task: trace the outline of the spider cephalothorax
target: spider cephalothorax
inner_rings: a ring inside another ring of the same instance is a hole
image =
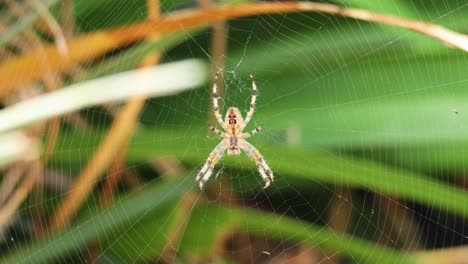
[[[233,129],[237,126],[236,125],[240,124],[244,122],[241,114],[238,108],[234,107],[230,107],[227,112],[225,118],[225,122],[228,126],[228,127]]]
[[[199,173],[196,178],[196,182],[199,181],[199,186],[201,190],[204,184],[209,178],[213,172],[214,167],[220,159],[225,151],[227,150],[228,155],[239,155],[242,149],[256,164],[261,176],[265,182],[264,188],[267,188],[274,179],[273,174],[263,157],[256,148],[245,140],[259,132],[263,127],[263,125],[258,127],[250,132],[246,133],[242,132],[248,124],[254,113],[257,93],[256,84],[251,73],[251,75],[253,92],[250,105],[250,109],[246,116],[245,122],[238,108],[234,107],[230,107],[227,111],[224,122],[222,119],[219,110],[217,88],[216,82],[218,77],[216,74],[214,83],[212,96],[213,102],[213,112],[218,122],[225,131],[224,133],[211,125],[208,125],[212,131],[223,138],[223,139],[218,145],[210,154],[205,164]]]

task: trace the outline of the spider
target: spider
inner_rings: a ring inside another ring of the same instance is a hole
[[[199,186],[202,191],[205,182],[209,179],[213,172],[214,167],[221,158],[226,150],[228,155],[239,155],[242,149],[249,158],[255,162],[259,172],[265,183],[263,189],[267,188],[274,179],[272,171],[262,156],[256,148],[245,140],[261,131],[264,127],[262,125],[247,133],[243,133],[243,131],[251,119],[254,113],[256,98],[258,93],[254,78],[251,73],[252,87],[253,91],[250,105],[250,109],[244,121],[238,108],[234,107],[230,107],[227,112],[223,121],[219,111],[217,85],[218,74],[216,74],[214,83],[212,96],[213,104],[213,112],[219,124],[225,131],[225,132],[219,130],[210,124],[207,125],[211,131],[223,138],[223,139],[210,154],[207,160],[194,181],[199,182]]]

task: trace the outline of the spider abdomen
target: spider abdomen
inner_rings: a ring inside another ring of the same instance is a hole
[[[232,135],[230,139],[230,147],[233,148],[237,148],[238,146],[238,140],[236,136],[234,135]]]
[[[240,153],[239,143],[238,136],[234,134],[232,134],[228,140],[228,149],[227,151],[228,155],[239,155]]]

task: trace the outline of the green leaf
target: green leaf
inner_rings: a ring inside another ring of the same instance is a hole
[[[295,244],[307,244],[312,247],[316,247],[338,253],[339,255],[351,257],[359,263],[419,263],[414,257],[390,248],[385,248],[371,242],[356,238],[346,234],[337,233],[321,226],[299,220],[283,215],[279,215],[243,208],[212,206],[198,206],[194,208],[193,213],[183,239],[179,248],[181,253],[189,256],[201,254],[206,257],[209,251],[198,251],[199,243],[206,245],[203,238],[206,232],[211,233],[210,229],[221,230],[218,235],[222,235],[226,236],[235,230],[252,233],[270,238],[291,242]],[[230,225],[230,229],[226,227]]]
[[[298,143],[312,148],[326,148],[334,152],[368,150],[365,157],[373,159],[372,153],[393,154],[411,169],[430,171],[437,169],[449,169],[463,170],[467,163],[463,162],[463,148],[453,147],[467,142],[466,124],[468,109],[466,102],[468,98],[466,72],[468,65],[468,53],[447,50],[446,54],[437,56],[427,56],[408,54],[397,48],[359,56],[354,55],[346,49],[346,40],[350,40],[348,47],[359,46],[357,39],[349,38],[346,32],[342,43],[331,41],[341,34],[337,33],[331,36],[328,42],[334,42],[338,47],[322,45],[322,37],[312,38],[317,44],[299,48],[308,38],[301,38],[298,45],[289,46],[282,43],[271,43],[272,48],[248,49],[236,76],[247,76],[249,70],[255,73],[259,92],[258,105],[254,122],[263,123],[272,135],[284,135],[291,129],[296,131]],[[227,105],[236,105],[247,110],[248,84],[247,78],[242,79],[241,97],[235,87],[228,87],[228,94],[225,100]],[[449,168],[451,163],[458,167]],[[280,76],[271,73],[281,72]],[[389,154],[384,160],[393,157]],[[376,47],[362,45],[371,49]],[[273,63],[278,60],[285,63]],[[413,160],[419,160],[415,165]]]
[[[116,230],[130,226],[136,221],[146,214],[154,210],[159,209],[178,198],[190,189],[193,185],[193,181],[191,176],[184,176],[172,181],[161,184],[154,183],[145,187],[137,193],[130,194],[118,202],[108,209],[104,209],[99,213],[91,215],[81,222],[67,230],[51,236],[47,238],[22,247],[6,257],[0,258],[0,263],[49,263],[69,253],[74,253],[78,249],[86,246],[86,244],[101,237],[104,238],[109,234]]]
[[[180,222],[180,219],[177,208],[182,200],[178,199],[161,209],[144,212],[141,215],[135,222],[130,225],[121,226],[121,228],[108,232],[104,238],[100,239],[101,246],[107,252],[125,263],[135,262],[149,260],[159,255],[168,241],[169,237],[173,236],[175,231],[184,227],[174,226]]]
[[[179,246],[180,252],[184,255],[191,257],[195,256],[204,257],[209,256],[212,252],[214,245],[225,239],[226,235],[233,231],[234,227],[238,224],[240,219],[235,210],[232,213],[227,210],[215,210],[219,207],[203,206],[197,206],[192,210],[190,219]]]
[[[357,158],[342,156],[325,151],[315,151],[302,147],[287,147],[258,142],[257,146],[274,171],[276,176],[275,185],[279,181],[287,181],[291,178],[307,179],[313,184],[318,182],[354,186],[403,198],[466,216],[468,216],[468,195],[463,191],[413,171],[390,168],[382,164]],[[218,143],[218,139],[214,140],[207,140],[203,129],[192,128],[190,135],[183,131],[172,129],[155,129],[139,130],[135,135],[129,149],[127,157],[129,161],[138,163],[149,161],[157,156],[174,156],[178,159],[188,162],[197,166],[202,164],[214,146]],[[51,157],[56,164],[66,164],[74,160],[83,162],[91,154],[101,137],[99,132],[80,133],[78,134],[68,134],[62,133],[56,149],[61,150]],[[220,166],[226,166],[234,168],[247,168],[255,171],[255,165],[245,157],[225,157]]]
[[[166,229],[157,223],[171,224],[172,219],[171,215],[176,211],[170,202],[187,192],[193,184],[193,175],[188,175],[167,183],[147,186],[135,194],[130,194],[118,201],[111,207],[88,217],[70,229],[28,246],[1,259],[2,263],[47,263],[74,252],[79,248],[83,247],[89,242],[100,238],[103,243],[105,251],[109,254],[116,254],[119,249],[123,249],[126,242],[132,241],[132,246],[141,245],[151,246],[155,243],[161,243],[161,230]],[[297,243],[305,243],[341,253],[362,260],[385,263],[415,263],[410,257],[390,249],[386,249],[371,243],[342,234],[338,234],[315,225],[290,218],[284,215],[278,216],[273,214],[256,212],[248,209],[225,208],[212,206],[196,206],[193,211],[190,221],[180,246],[180,251],[185,254],[198,255],[207,254],[209,246],[214,244],[215,240],[233,228],[243,231],[261,234],[269,237]],[[140,248],[133,250],[127,248],[123,253],[129,260],[134,256],[131,252],[144,253],[139,257],[145,257],[148,252],[156,254],[157,250],[150,251]],[[133,235],[134,231],[142,238],[136,240]],[[154,222],[147,222],[152,218]]]
[[[383,1],[350,0],[337,0],[338,3],[343,6],[348,6],[353,8],[357,8],[388,15],[395,15],[407,19],[420,20],[424,21],[426,17],[420,15],[415,7],[411,2],[403,0]],[[395,34],[395,38],[403,38],[404,41],[408,43],[408,47],[418,52],[426,53],[431,50],[441,50],[441,45],[434,41],[429,41],[426,37],[421,34],[401,28],[391,28],[382,24],[380,31],[391,31]]]

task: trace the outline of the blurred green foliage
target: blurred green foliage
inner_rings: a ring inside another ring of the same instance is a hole
[[[369,238],[358,224],[353,222],[351,235],[337,234],[323,228],[324,216],[335,184],[396,197],[406,207],[414,204],[440,213],[437,217],[420,215],[438,223],[448,216],[468,217],[468,194],[452,185],[457,178],[464,175],[467,163],[468,94],[467,83],[468,55],[423,36],[402,29],[313,13],[242,18],[229,22],[228,50],[225,56],[223,104],[237,106],[247,111],[251,92],[248,72],[255,75],[259,91],[256,113],[249,128],[265,123],[265,129],[252,140],[275,171],[276,181],[265,193],[261,192],[262,184],[253,164],[245,157],[226,157],[216,170],[225,168],[224,175],[231,180],[236,195],[247,198],[258,197],[272,201],[291,200],[292,212],[287,216],[251,209],[241,209],[210,204],[196,203],[178,249],[184,258],[207,256],[220,235],[236,229],[294,243],[305,243],[347,255],[353,263],[416,263],[405,252],[380,246]],[[91,240],[100,239],[106,254],[125,262],[150,259],[161,253],[164,239],[173,227],[181,197],[189,190],[197,171],[219,139],[207,134],[206,124],[210,113],[210,91],[208,86],[169,98],[149,100],[141,117],[142,128],[138,130],[128,151],[127,160],[130,164],[147,164],[155,157],[172,156],[183,162],[191,172],[175,181],[164,183],[159,180],[144,188],[141,194],[123,194],[122,201],[109,209],[91,214],[88,209],[83,211],[79,221],[68,230],[33,245],[19,246],[6,261],[18,262],[22,259],[44,262],[70,252],[75,253]],[[164,37],[163,41],[134,45],[109,58],[87,72],[89,78],[133,67],[144,54],[151,50],[162,50],[166,62],[188,57],[199,57],[209,60],[211,30],[201,28]],[[437,23],[462,32],[468,32],[466,4],[458,1],[387,1],[377,4],[372,1],[341,1],[337,4],[368,9]],[[83,33],[137,21],[145,17],[145,1],[75,1],[77,23]],[[96,128],[88,132],[67,131],[61,134],[51,166],[67,170],[77,170],[87,160],[108,128],[98,122]],[[358,204],[353,206],[361,221],[374,225],[377,221],[363,212],[371,211],[365,199],[357,199]],[[194,2],[162,1],[162,7],[167,11],[196,6]],[[86,113],[99,120],[100,112]],[[447,247],[452,241],[441,241]]]

